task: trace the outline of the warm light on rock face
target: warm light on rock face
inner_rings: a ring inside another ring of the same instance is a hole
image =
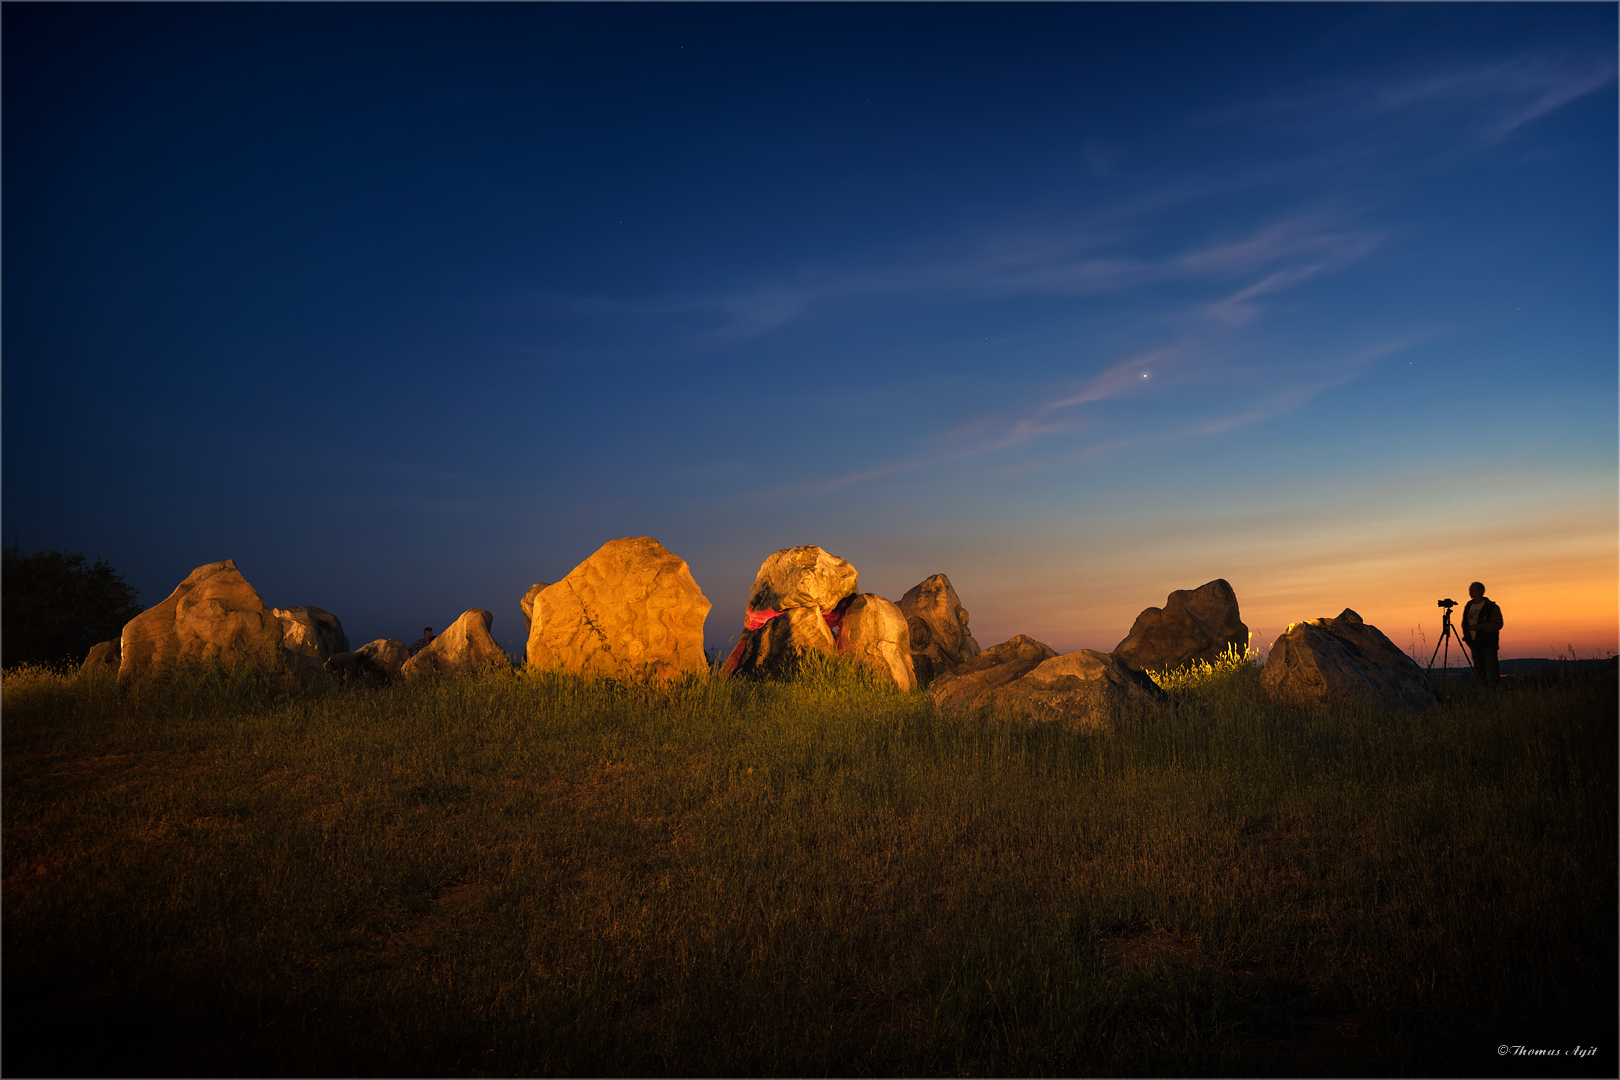
[[[622,679],[671,679],[708,670],[703,631],[711,605],[694,580],[686,563],[650,536],[610,540],[558,582],[531,592],[531,623],[527,647],[528,667],[535,672],[558,669]]]
[[[292,670],[298,663],[283,647],[284,626],[263,603],[255,589],[241,574],[232,559],[199,566],[179,584],[165,600],[126,623],[121,637],[119,681],[124,684],[177,660],[211,661],[226,665],[245,662],[278,671]]]
[[[468,609],[453,624],[400,666],[398,673],[407,680],[433,675],[443,676],[472,673],[492,665],[510,668],[511,659],[491,636],[493,613],[483,609]]]
[[[1365,623],[1356,612],[1346,607],[1339,616],[1294,623],[1273,644],[1261,678],[1269,694],[1283,700],[1310,701],[1328,698],[1361,698],[1379,706],[1398,711],[1422,711],[1436,702],[1423,670],[1376,627]]]
[[[837,639],[837,652],[870,666],[894,683],[901,691],[908,692],[918,687],[913,664],[908,624],[898,605],[876,594],[864,593],[855,596],[844,610]]]

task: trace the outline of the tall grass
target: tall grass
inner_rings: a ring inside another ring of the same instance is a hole
[[[1599,1046],[1593,1058],[1560,1060],[1560,1071],[1614,1071],[1616,723],[1613,685],[1570,676],[1491,696],[1458,687],[1432,713],[1410,720],[1344,704],[1310,709],[1268,702],[1249,663],[1174,682],[1165,706],[1118,714],[1108,732],[1078,736],[993,716],[949,716],[835,662],[782,686],[704,676],[666,689],[509,673],[377,689],[295,687],[243,671],[187,670],[120,695],[112,681],[22,668],[4,677],[4,1070],[9,1074],[841,1074],[1481,1073],[1515,1067],[1497,1045]]]

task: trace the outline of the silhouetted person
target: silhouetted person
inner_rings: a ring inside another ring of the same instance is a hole
[[[1464,641],[1472,648],[1475,674],[1488,689],[1496,689],[1499,679],[1499,635],[1504,623],[1500,607],[1485,596],[1485,588],[1481,582],[1474,582],[1469,587],[1470,600],[1465,607],[1462,620]]]
[[[410,645],[408,649],[410,655],[414,655],[422,649],[427,647],[433,641],[435,636],[432,627],[429,626],[424,628],[422,637]]]

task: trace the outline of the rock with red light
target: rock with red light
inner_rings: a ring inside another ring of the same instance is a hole
[[[835,655],[838,650],[837,642],[821,610],[814,606],[791,608],[772,617],[754,629],[744,629],[739,636],[737,645],[722,667],[722,673],[753,679],[787,679],[794,675],[804,657],[811,654]]]

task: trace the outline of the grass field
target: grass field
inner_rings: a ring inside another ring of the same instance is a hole
[[[385,689],[289,687],[248,673],[187,672],[121,696],[111,682],[21,668],[4,676],[3,817],[4,1074],[9,1075],[755,1075],[1037,1074],[1614,1075],[1616,1068],[1616,700],[1613,679],[1551,677],[1488,696],[1450,686],[1440,708],[1411,720],[1343,704],[1311,709],[1270,704],[1248,664],[1177,683],[1166,706],[1117,716],[1108,733],[1077,736],[989,717],[950,717],[835,663],[786,686],[700,678],[669,691],[508,673]],[[1558,1060],[1497,1052],[1502,1045],[1563,1051]]]

